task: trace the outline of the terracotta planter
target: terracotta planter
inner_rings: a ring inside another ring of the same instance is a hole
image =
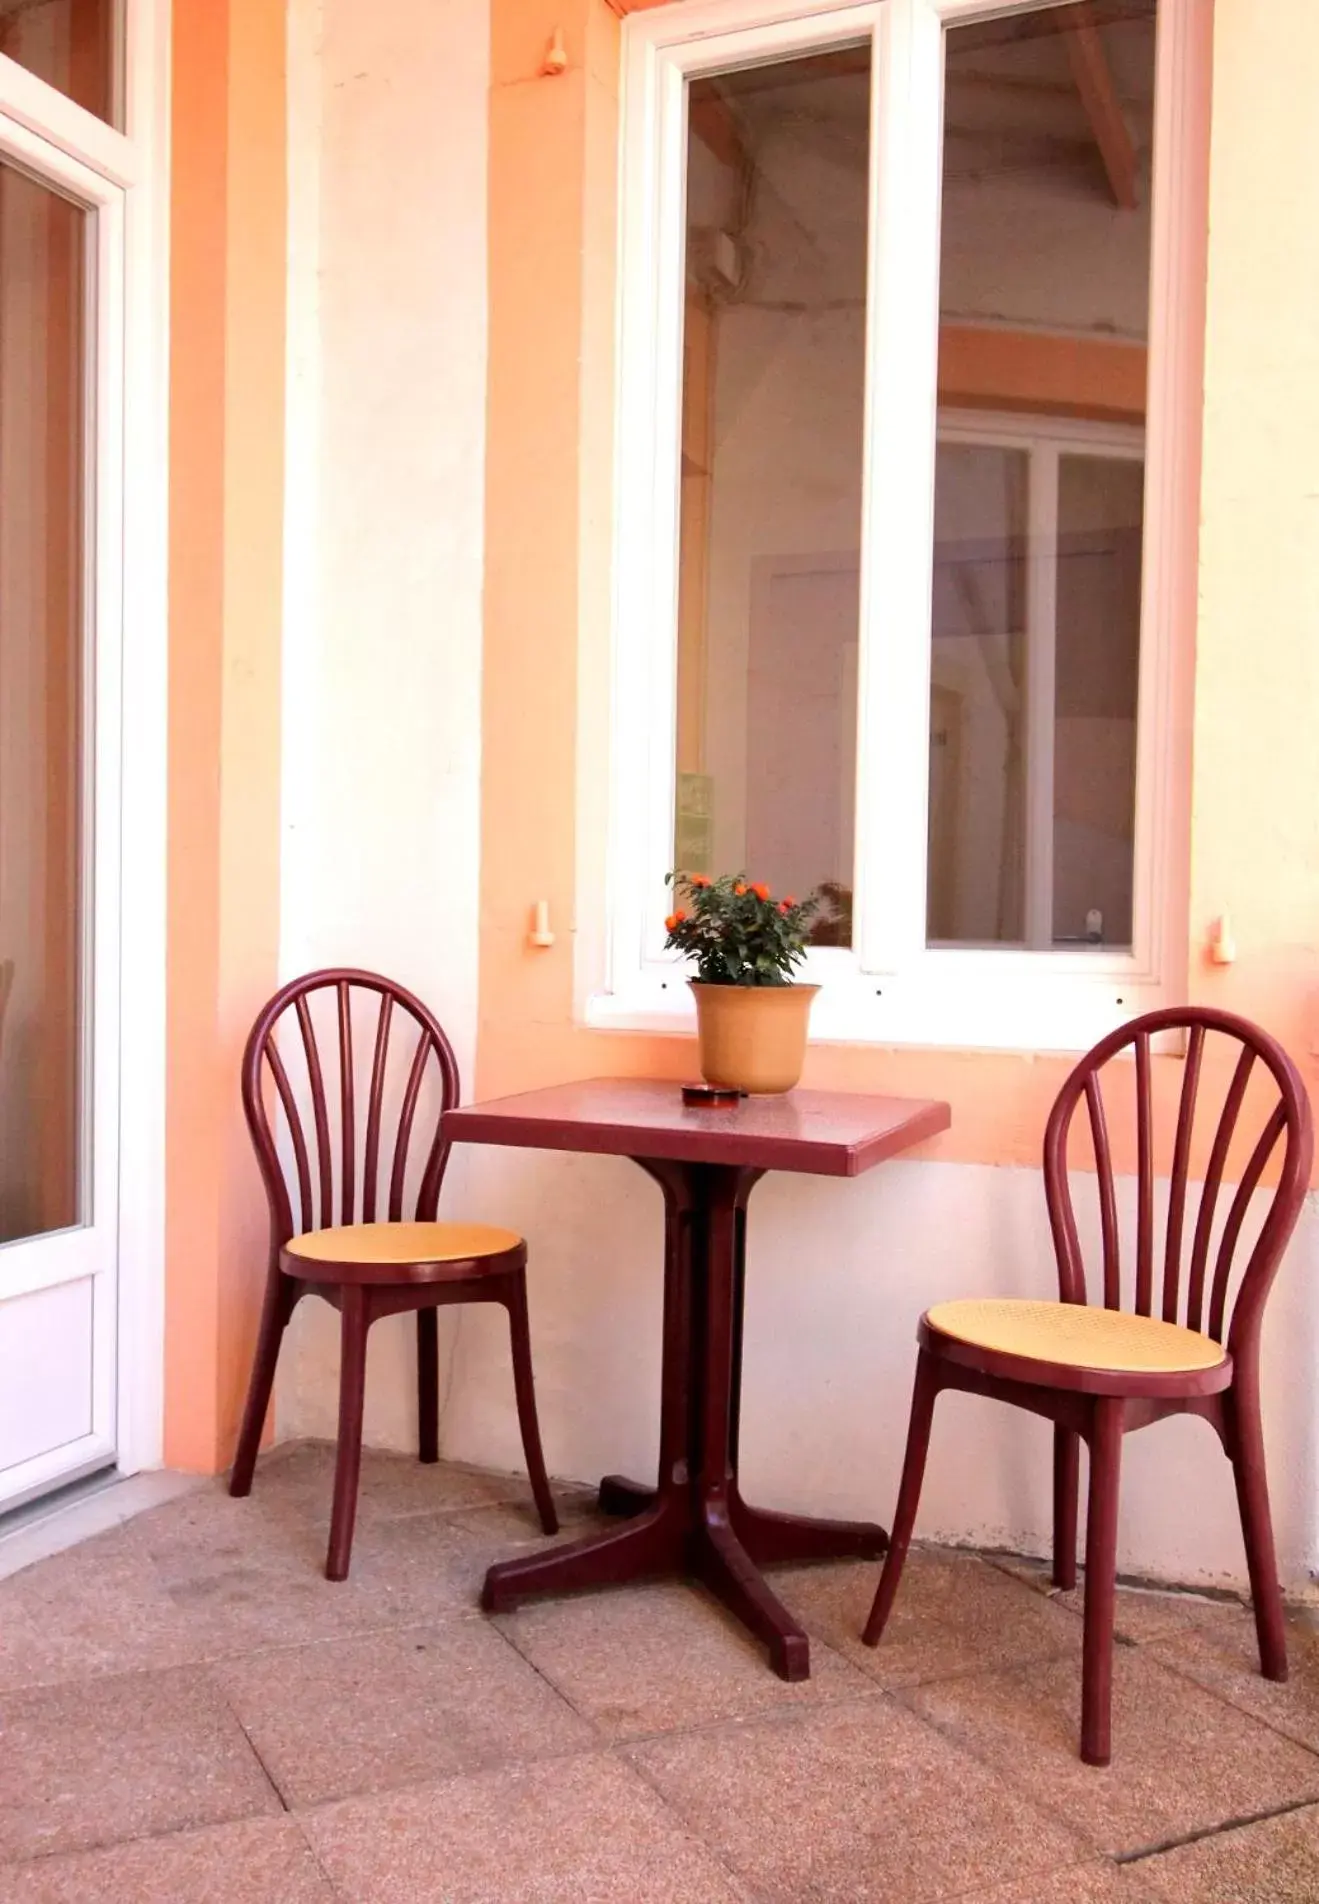
[[[804,1061],[810,1008],[819,986],[801,984],[759,987],[722,986],[690,981],[697,1008],[701,1071],[706,1082],[754,1094],[782,1093],[792,1089],[799,1080]]]

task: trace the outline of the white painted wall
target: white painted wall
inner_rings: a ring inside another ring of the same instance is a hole
[[[483,0],[293,0],[290,9],[290,380],[282,967],[287,976],[324,963],[358,963],[387,972],[419,991],[445,1023],[466,1077],[472,1073],[476,1026],[486,322],[486,145],[489,10]],[[334,1418],[338,1320],[322,1304],[301,1305],[281,1369],[277,1416],[281,1434],[328,1432]],[[389,1440],[410,1436],[415,1382],[407,1323],[402,1318],[373,1330],[368,1431]],[[462,1158],[457,1159],[450,1194],[461,1198]]]

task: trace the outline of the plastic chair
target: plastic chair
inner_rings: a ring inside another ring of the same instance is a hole
[[[242,1067],[242,1101],[271,1208],[270,1254],[263,1314],[230,1486],[232,1496],[249,1494],[283,1335],[298,1300],[313,1292],[335,1306],[341,1316],[341,1366],[337,1455],[326,1576],[341,1581],[348,1574],[359,1480],[368,1331],[380,1316],[416,1310],[420,1460],[438,1462],[438,1306],[466,1302],[499,1302],[508,1310],[519,1424],[535,1503],[546,1534],[559,1527],[539,1441],[529,1338],[524,1241],[512,1231],[480,1225],[440,1223],[435,1216],[449,1150],[441,1120],[459,1100],[459,1074],[452,1049],[437,1020],[416,997],[386,978],[365,971],[335,968],[314,972],[287,985],[266,1004],[249,1034]],[[401,1020],[416,1034],[393,1127],[385,1221],[376,1218],[392,1030]],[[364,1133],[358,1131],[353,1001],[364,994],[378,997]],[[321,1049],[313,1019],[312,998],[327,991],[334,996],[337,1057]],[[287,1016],[296,1022],[306,1089],[296,1091],[290,1076],[291,1049],[277,1036]],[[283,1110],[290,1164],[282,1164],[271,1115],[274,1098]],[[331,1131],[326,1071],[338,1080],[338,1129]],[[426,1085],[435,1101],[416,1146],[418,1109]]]
[[[1044,1184],[1058,1268],[1060,1301],[968,1300],[938,1304],[924,1315],[908,1440],[891,1542],[863,1638],[877,1644],[894,1602],[915,1520],[936,1395],[949,1387],[1010,1402],[1054,1422],[1054,1585],[1069,1590],[1076,1582],[1079,1439],[1090,1447],[1090,1478],[1085,1567],[1081,1758],[1092,1766],[1108,1764],[1111,1752],[1111,1686],[1120,1459],[1123,1435],[1180,1412],[1201,1415],[1213,1426],[1233,1466],[1248,1562],[1262,1670],[1272,1680],[1286,1679],[1286,1640],[1266,1481],[1259,1394],[1260,1333],[1266,1299],[1309,1186],[1313,1147],[1311,1109],[1296,1067],[1273,1038],[1246,1021],[1218,1010],[1189,1007],[1148,1013],[1105,1038],[1070,1073],[1051,1112],[1044,1145]],[[1101,1078],[1106,1065],[1133,1049],[1137,1147],[1136,1248],[1124,1295],[1116,1190]],[[1154,1035],[1186,1031],[1187,1041],[1158,1277],[1151,1060]],[[1068,1140],[1075,1112],[1084,1099],[1091,1133],[1100,1215],[1103,1307],[1090,1305],[1068,1168]],[[1237,1057],[1207,1152],[1193,1230],[1188,1227],[1188,1189],[1204,1055],[1209,1039],[1228,1041]],[[1256,1066],[1264,1073],[1263,1123],[1217,1236],[1215,1214],[1231,1146]],[[1247,1251],[1240,1248],[1250,1204],[1279,1145],[1281,1158],[1259,1234]],[[1183,1242],[1190,1236],[1189,1273],[1183,1278]]]

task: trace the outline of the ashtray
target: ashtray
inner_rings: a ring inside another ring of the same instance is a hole
[[[685,1105],[704,1108],[735,1108],[739,1103],[743,1094],[735,1088],[718,1086],[702,1083],[698,1084],[686,1084],[682,1086],[682,1100]]]

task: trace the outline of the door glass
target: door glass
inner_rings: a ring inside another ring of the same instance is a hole
[[[121,127],[117,78],[122,12],[121,0],[0,0],[0,52],[103,120]]]
[[[703,78],[690,83],[679,597],[676,858],[686,871],[723,872],[744,868],[786,897],[825,886],[832,901],[816,937],[850,943],[857,710],[858,575],[864,406],[870,68],[870,48],[856,45]]]
[[[82,652],[84,524],[84,211],[5,163],[0,163],[0,1243],[43,1234],[81,1221],[82,898],[80,888],[82,777]]]

